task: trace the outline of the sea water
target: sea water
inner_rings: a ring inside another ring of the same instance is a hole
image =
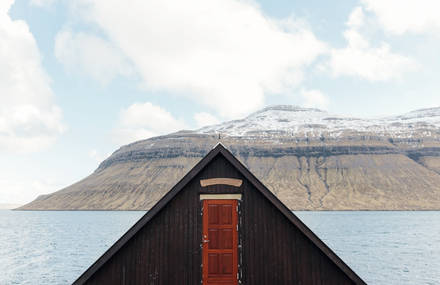
[[[100,256],[146,212],[138,211],[14,211],[0,210],[0,284],[70,284]],[[440,284],[440,211],[407,212],[355,211],[342,212],[331,211],[327,212],[294,212],[298,217],[308,226],[358,274],[369,284]]]

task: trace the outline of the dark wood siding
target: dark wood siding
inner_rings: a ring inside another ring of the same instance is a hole
[[[218,155],[135,235],[92,275],[86,284],[200,284],[202,275],[201,264],[202,260],[201,249],[202,225],[200,193],[241,193],[244,199],[240,202],[239,239],[242,246],[239,256],[241,279],[243,284],[354,284],[347,276],[265,197],[234,167],[222,155]],[[216,177],[240,178],[244,182],[239,188],[223,185],[215,185],[201,188],[199,180]]]
[[[242,280],[244,284],[324,284],[328,285],[335,284],[355,284],[326,256],[270,202],[250,184],[246,182],[241,209],[242,222],[240,232],[242,236],[243,249],[242,253],[243,257]]]

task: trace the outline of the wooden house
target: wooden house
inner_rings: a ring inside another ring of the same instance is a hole
[[[221,285],[234,284],[331,284],[367,284],[352,270],[279,200],[241,163],[219,143],[149,211],[72,284],[200,284]]]

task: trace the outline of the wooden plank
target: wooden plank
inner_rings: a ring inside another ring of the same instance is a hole
[[[212,178],[208,179],[204,179],[200,180],[200,185],[203,187],[205,187],[213,185],[227,185],[236,187],[240,187],[242,185],[242,181],[241,179],[229,178]]]
[[[242,198],[242,194],[200,194],[200,200],[212,199],[219,200],[232,200],[230,199],[241,200]]]

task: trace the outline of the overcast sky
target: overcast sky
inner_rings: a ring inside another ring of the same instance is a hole
[[[324,109],[332,113],[345,114],[361,117],[373,117],[404,113],[415,109],[440,106],[440,30],[440,1],[368,0],[353,1],[289,0],[272,1],[200,0],[173,1],[67,0],[0,0],[0,203],[24,203],[33,200],[38,194],[49,193],[69,185],[91,173],[104,158],[123,144],[182,129],[194,129],[204,125],[242,117],[266,105],[291,104]]]

